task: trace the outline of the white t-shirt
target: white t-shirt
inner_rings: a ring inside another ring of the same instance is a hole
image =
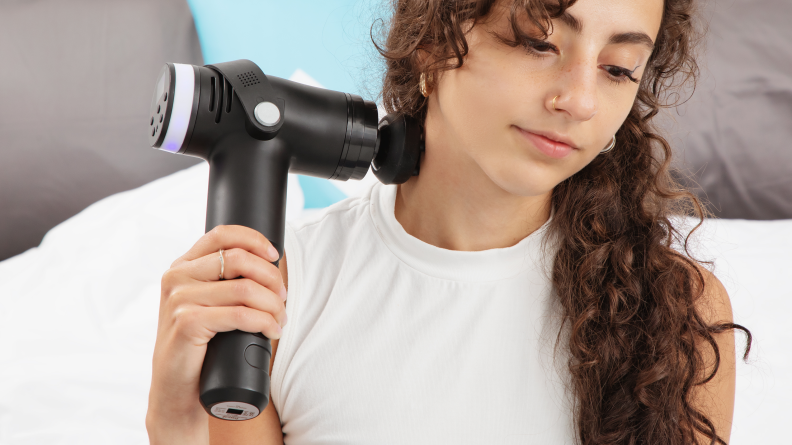
[[[285,235],[289,289],[286,310],[289,319],[279,344],[271,376],[271,400],[280,416],[286,445],[319,444],[574,444],[571,405],[565,387],[566,358],[560,353],[553,355],[560,311],[553,301],[548,272],[552,257],[542,246],[547,224],[512,247],[473,252],[455,251],[435,247],[408,234],[393,216],[397,186],[374,183],[363,196],[345,199],[308,218],[287,224]]]

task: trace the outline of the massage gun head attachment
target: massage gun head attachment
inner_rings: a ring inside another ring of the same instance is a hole
[[[406,182],[412,176],[419,175],[420,159],[424,151],[423,127],[418,120],[409,116],[393,113],[385,116],[380,122],[378,128],[378,140],[372,165],[375,176],[384,184],[397,184]]]
[[[417,173],[423,145],[419,123],[410,117],[391,114],[378,121],[377,105],[356,95],[312,87],[272,76],[267,76],[252,62],[244,60],[204,66],[168,63],[160,71],[150,109],[149,141],[151,146],[164,151],[189,155],[209,160],[216,146],[222,142],[246,140],[275,141],[274,145],[261,144],[262,150],[285,150],[289,172],[339,180],[363,179],[371,164],[378,179],[385,184],[402,183]]]

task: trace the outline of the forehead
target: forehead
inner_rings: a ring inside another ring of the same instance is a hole
[[[664,0],[577,0],[571,7],[567,8],[564,15],[553,20],[553,26],[547,31],[553,33],[555,28],[563,27],[565,31],[570,31],[579,36],[589,38],[597,38],[619,34],[628,36],[626,41],[610,43],[640,43],[640,34],[646,34],[651,42],[655,41],[662,21]],[[527,23],[527,16],[520,0],[500,0],[496,3],[493,13],[498,16],[498,21],[508,21],[509,11],[514,6],[518,12],[518,18],[521,24]],[[541,0],[541,2],[549,6],[551,11],[558,5],[557,1],[551,0]]]
[[[664,5],[664,0],[578,0],[574,5],[567,9],[568,15],[576,18],[580,25],[579,32],[584,34],[596,32],[597,29],[608,29],[608,24],[612,29],[641,31],[647,34],[655,41],[662,20]],[[592,30],[587,29],[588,25]]]

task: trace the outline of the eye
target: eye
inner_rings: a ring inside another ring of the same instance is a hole
[[[612,83],[617,84],[621,84],[628,81],[631,81],[635,83],[639,83],[637,79],[631,76],[637,68],[631,71],[619,66],[604,65],[609,75],[608,78]]]
[[[521,44],[525,49],[527,53],[533,57],[538,58],[542,58],[548,55],[548,51],[557,51],[557,47],[548,41],[526,39],[521,42]]]

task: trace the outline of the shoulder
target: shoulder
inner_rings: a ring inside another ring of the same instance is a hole
[[[325,208],[305,211],[302,217],[287,222],[287,224],[293,231],[298,232],[324,225],[329,224],[347,223],[366,214],[370,198],[370,191],[378,184],[373,184],[361,196],[349,197],[337,202]]]
[[[370,189],[360,196],[346,198],[325,208],[305,212],[302,217],[287,221],[284,235],[284,256],[288,256],[289,273],[301,277],[306,273],[333,274],[332,267],[340,267],[344,257],[366,240],[371,240],[371,219],[369,209]]]
[[[698,264],[696,266],[698,271],[702,276],[704,288],[700,298],[695,302],[696,308],[706,323],[710,324],[725,323],[733,323],[733,313],[730,298],[727,291],[720,280],[709,270],[702,265]]]
[[[702,367],[697,370],[702,382],[691,389],[692,404],[711,421],[715,431],[724,441],[729,442],[733,420],[736,380],[736,370],[735,341],[732,309],[729,295],[720,280],[711,272],[702,266],[697,264],[698,271],[702,275],[704,286],[703,293],[695,303],[697,311],[704,323],[710,326],[720,325],[725,329],[718,329],[712,333],[713,344],[700,338],[695,341],[702,360]],[[698,443],[707,443],[711,440],[700,432],[696,432]]]

